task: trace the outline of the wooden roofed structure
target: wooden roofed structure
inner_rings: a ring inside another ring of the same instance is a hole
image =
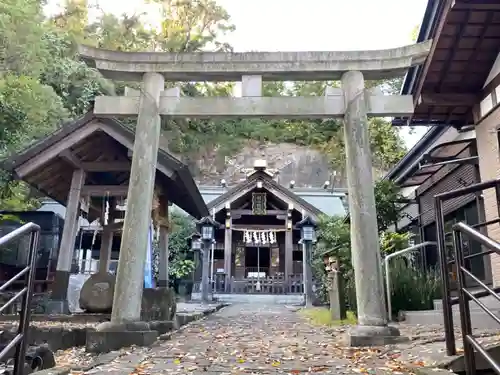
[[[414,114],[410,117],[397,118],[393,121],[393,125],[449,125],[460,127],[474,123],[477,117],[475,113],[477,104],[491,93],[500,82],[500,77],[495,78],[483,87],[500,50],[500,2],[492,0],[429,0],[417,41],[433,40],[431,50],[424,65],[411,68],[406,76],[402,90],[402,94],[413,94],[415,106]]]
[[[32,145],[25,150],[3,161],[3,167],[13,172],[16,177],[26,182],[44,194],[66,206],[74,169],[83,169],[86,173],[86,180],[81,193],[83,197],[90,197],[89,220],[99,217],[102,213],[96,201],[106,195],[125,197],[127,193],[134,139],[134,133],[132,129],[113,119],[100,118],[90,113],[75,121],[64,125],[58,130]],[[200,218],[207,215],[208,211],[201,195],[186,165],[161,147],[158,154],[156,185],[168,195],[168,200],[196,218]]]

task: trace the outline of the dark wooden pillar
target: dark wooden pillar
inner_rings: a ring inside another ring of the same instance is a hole
[[[285,279],[288,283],[289,278],[293,273],[293,233],[292,212],[294,206],[290,205],[288,210],[286,222],[285,241]]]
[[[227,216],[225,222],[225,226],[224,249],[224,261],[225,283],[225,291],[228,292],[230,291],[230,285],[232,264],[232,223],[231,212],[227,209],[230,207],[226,207],[226,214]]]
[[[52,291],[51,300],[48,305],[49,313],[60,313],[64,314],[69,312],[67,293],[69,282],[70,272],[74,253],[75,241],[78,225],[79,211],[81,191],[85,181],[85,172],[79,168],[73,172],[70,188],[67,201],[64,226],[59,250],[55,277],[52,286]]]
[[[159,233],[159,260],[158,264],[159,268],[158,279],[158,287],[168,287],[169,283],[169,227],[168,200],[165,194],[159,197],[158,217]]]
[[[270,258],[271,256],[270,263],[270,275],[272,276],[277,275],[275,274],[279,272],[280,266],[280,258],[279,260],[280,252],[280,248],[277,246],[270,246]]]
[[[241,244],[236,246],[235,257],[235,278],[240,279],[244,278],[245,276],[245,253],[246,249],[244,245],[242,244]]]

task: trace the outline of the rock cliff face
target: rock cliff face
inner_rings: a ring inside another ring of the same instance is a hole
[[[280,184],[287,185],[294,179],[296,187],[322,187],[325,181],[333,182],[332,172],[327,160],[319,151],[303,146],[284,143],[279,144],[251,142],[236,154],[230,157],[217,157],[217,150],[211,151],[196,161],[188,163],[198,183],[202,185],[218,185],[223,178],[229,185],[233,185],[244,179],[245,173],[251,170],[256,159],[265,159],[269,169],[279,172],[276,178]],[[335,187],[345,186],[338,175],[335,180]]]
[[[326,180],[332,185],[338,188],[346,187],[346,177],[337,171],[335,177],[327,158],[319,151],[310,147],[287,143],[266,143],[255,141],[248,141],[247,145],[241,148],[239,152],[230,156],[221,157],[217,148],[200,150],[197,155],[189,157],[185,155],[177,155],[178,158],[186,163],[198,184],[211,186],[219,185],[223,178],[228,185],[234,185],[245,179],[245,174],[253,169],[254,161],[258,159],[265,159],[269,169],[279,172],[276,178],[280,184],[287,186],[294,179],[296,187],[322,187]],[[160,145],[163,149],[168,150],[168,135],[163,135],[160,139]],[[382,178],[386,172],[373,168],[374,179]]]

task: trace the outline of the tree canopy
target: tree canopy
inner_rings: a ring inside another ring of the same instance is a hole
[[[89,67],[76,57],[76,44],[82,43],[112,50],[184,52],[205,51],[231,51],[232,47],[223,37],[235,29],[229,14],[214,0],[149,0],[157,5],[160,28],[146,24],[143,14],[117,16],[102,11],[97,19],[89,19],[89,3],[85,0],[66,0],[59,14],[44,16],[42,0],[0,0],[0,157],[4,157],[13,151],[25,148],[27,144],[57,129],[63,122],[77,118],[90,110],[95,96],[121,94],[128,83],[104,79],[96,70]],[[169,148],[187,160],[198,160],[209,150],[217,150],[218,156],[230,156],[239,150],[242,143],[249,139],[258,141],[275,143],[286,142],[307,146],[323,152],[330,161],[332,169],[342,173],[345,164],[342,125],[341,121],[232,119],[228,120],[163,120],[162,127],[169,141]],[[371,141],[374,157],[374,168],[385,172],[407,151],[397,130],[384,119],[371,119],[370,124]],[[268,82],[263,89],[265,95],[323,95],[326,82]],[[30,190],[21,184],[12,182],[4,172],[0,179],[1,196],[0,209],[5,208],[11,196],[17,197],[15,201],[18,209],[30,207],[34,201],[27,199]],[[233,83],[222,82],[211,84],[182,82],[184,94],[194,96],[231,95]],[[370,82],[389,92],[399,91],[401,77],[390,81]]]

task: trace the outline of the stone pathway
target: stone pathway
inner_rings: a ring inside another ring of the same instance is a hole
[[[205,304],[193,302],[177,302],[177,313],[183,313],[202,312],[216,307],[221,304],[212,303],[214,304]]]
[[[111,363],[92,369],[84,374],[138,374],[311,374],[372,374],[407,373],[398,361],[393,360],[391,353],[383,348],[358,350],[343,347],[340,338],[342,330],[333,330],[312,326],[293,309],[285,306],[259,306],[247,304],[229,306],[203,320],[194,322],[172,335],[171,340],[161,342],[150,348],[135,348]]]

